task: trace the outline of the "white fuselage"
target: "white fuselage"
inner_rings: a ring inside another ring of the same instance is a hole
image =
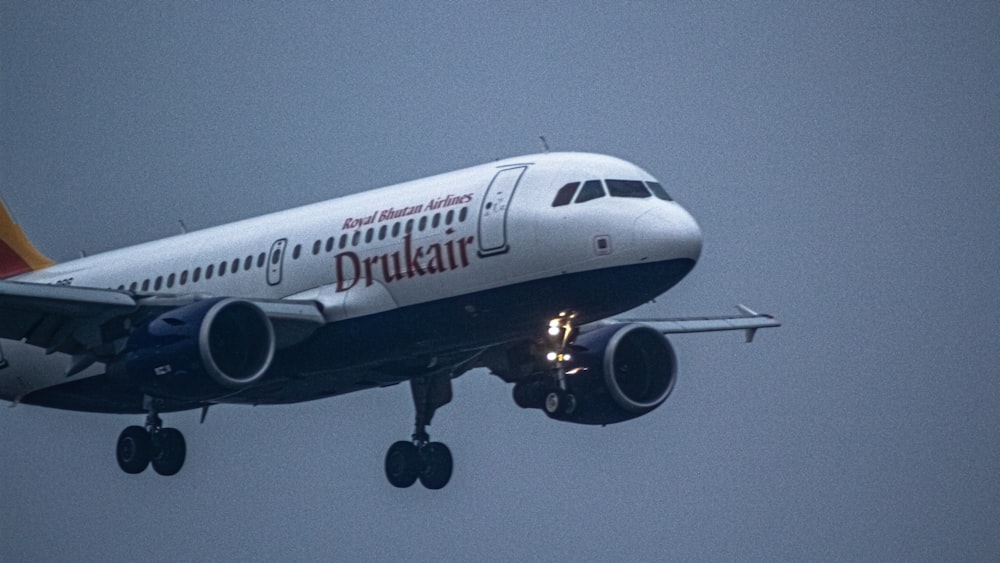
[[[702,236],[693,218],[677,203],[654,197],[602,197],[591,201],[552,206],[558,189],[568,183],[604,179],[656,182],[650,174],[627,162],[607,156],[575,153],[551,153],[504,160],[91,256],[15,277],[12,281],[116,289],[141,295],[198,293],[250,298],[316,300],[327,322],[332,323],[466,294],[485,292],[511,285],[561,277],[570,274],[679,259],[698,260]],[[2,349],[11,366],[0,371],[0,398],[12,400],[29,392],[63,383],[67,358],[5,340]],[[101,374],[100,364],[75,377]]]

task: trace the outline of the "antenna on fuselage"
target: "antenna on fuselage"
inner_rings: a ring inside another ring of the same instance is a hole
[[[182,219],[178,219],[178,222],[180,226],[182,235],[183,234],[187,234],[187,229],[185,224]]]
[[[544,153],[548,153],[550,149],[548,144],[544,136],[539,136],[540,139],[543,147],[543,151]]]

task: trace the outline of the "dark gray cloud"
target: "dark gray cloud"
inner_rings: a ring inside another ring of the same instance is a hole
[[[410,433],[411,403],[404,386],[289,407],[214,409],[202,427],[195,412],[166,417],[189,437],[190,461],[177,478],[126,477],[113,464],[113,439],[134,417],[98,416],[22,407],[0,410],[0,560],[413,559],[715,559],[986,560],[1000,552],[1000,450],[996,449],[1000,395],[1000,273],[1000,69],[1000,9],[994,3],[841,5],[674,6],[552,3],[389,6],[2,3],[0,13],[0,191],[39,248],[60,260],[174,234],[179,218],[195,229],[540,148],[539,133],[556,149],[605,152],[633,160],[658,176],[698,219],[706,235],[705,252],[693,274],[643,313],[671,315],[720,312],[739,301],[778,315],[786,325],[746,347],[733,334],[676,337],[682,372],[676,392],[660,410],[636,421],[601,429],[560,424],[514,406],[506,386],[482,372],[470,372],[456,383],[456,401],[439,412],[431,431],[457,455],[454,479],[444,491],[394,490],[384,482],[380,463],[386,446]]]

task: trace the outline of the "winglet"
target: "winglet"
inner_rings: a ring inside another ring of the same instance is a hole
[[[43,269],[51,266],[53,262],[36,250],[27,238],[22,230],[13,220],[2,201],[0,201],[0,279],[11,277],[26,272]]]
[[[737,307],[745,316],[750,317],[754,317],[759,316],[759,314],[742,304],[738,304]],[[749,328],[745,330],[746,343],[752,343],[758,328]]]

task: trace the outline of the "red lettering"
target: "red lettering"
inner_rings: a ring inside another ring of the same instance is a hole
[[[373,257],[367,257],[363,260],[364,264],[364,273],[366,284],[364,285],[369,286],[373,284],[372,267],[373,263],[378,262],[378,256]]]
[[[469,263],[466,247],[474,242],[474,237],[470,236],[459,240],[459,248],[461,259],[461,265],[464,269],[464,267],[468,267]]]
[[[423,275],[426,273],[419,263],[419,258],[422,257],[422,249],[418,248],[415,254],[412,249],[412,238],[410,233],[407,233],[404,238],[404,251],[406,266],[406,274],[408,278],[412,278],[415,275]]]
[[[427,266],[428,273],[432,274],[445,271],[442,256],[440,244],[435,243],[428,246],[428,254],[430,257]]]
[[[357,282],[357,272],[359,268],[359,261],[357,255],[350,251],[339,253],[335,256],[336,263],[337,281],[336,292],[342,292],[351,289]],[[350,275],[345,275],[344,264],[345,259],[349,260],[351,271]],[[345,280],[349,280],[349,285],[345,285]]]

